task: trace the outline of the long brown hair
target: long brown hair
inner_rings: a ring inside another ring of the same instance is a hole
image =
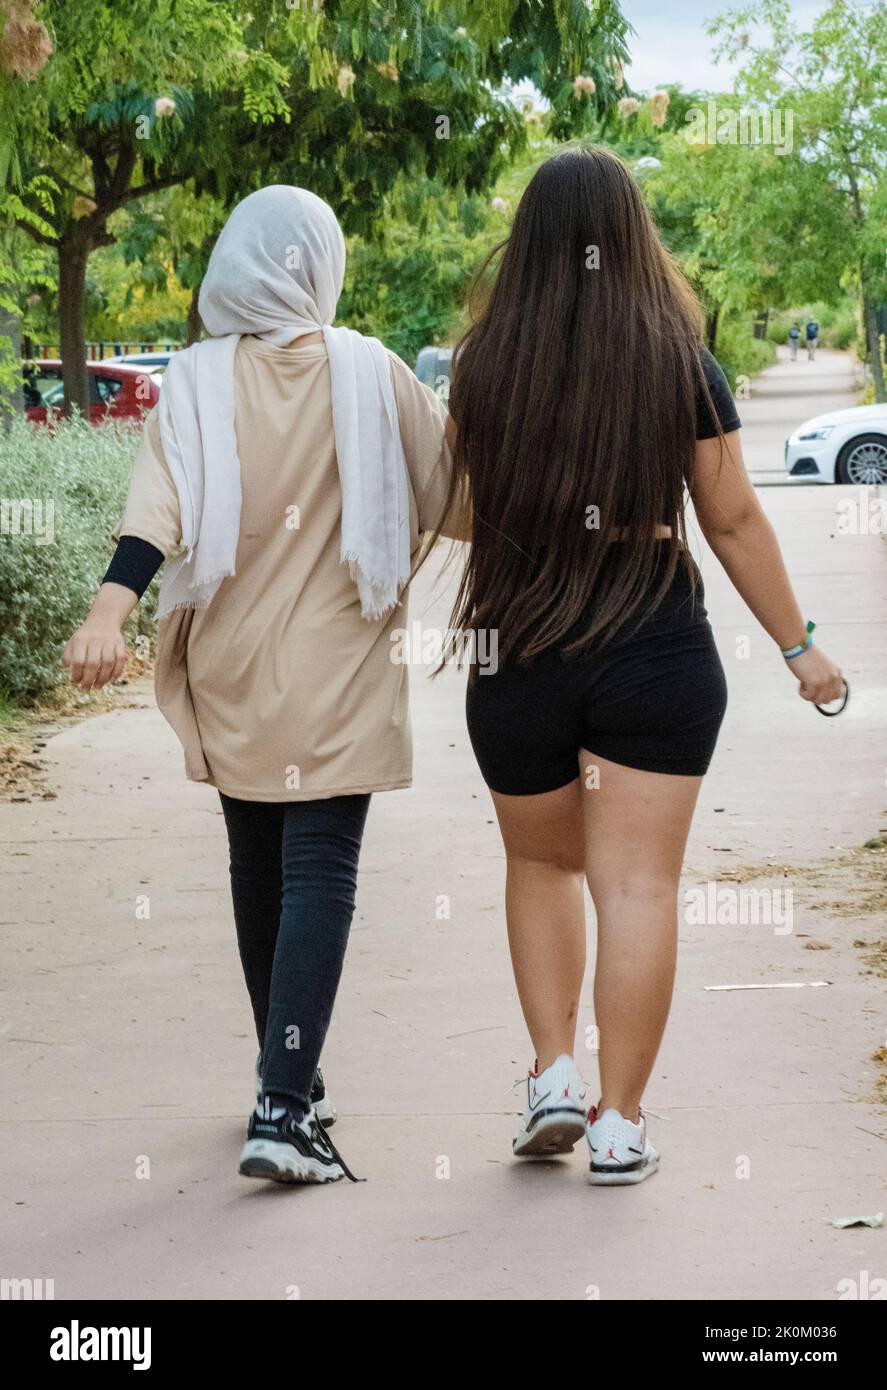
[[[473,507],[473,542],[453,611],[453,629],[497,629],[499,660],[526,661],[557,643],[586,615],[564,648],[569,652],[602,645],[634,615],[645,595],[651,607],[660,601],[681,563],[694,573],[686,543],[684,491],[693,463],[698,392],[712,405],[699,354],[704,320],[697,299],[663,245],[637,184],[624,164],[605,148],[583,146],[558,154],[539,167],[520,200],[509,237],[492,251],[477,281],[500,251],[505,251],[485,306],[456,349],[449,407],[457,429],[450,501],[467,490]],[[656,539],[657,524],[671,526],[671,540]]]

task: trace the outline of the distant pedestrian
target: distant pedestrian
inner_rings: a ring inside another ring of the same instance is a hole
[[[789,331],[790,356],[792,361],[796,361],[797,357],[801,331],[799,325],[796,321],[792,325]]]
[[[806,325],[806,342],[808,354],[808,360],[813,361],[815,357],[815,351],[818,344],[819,323],[814,319],[810,319]]]

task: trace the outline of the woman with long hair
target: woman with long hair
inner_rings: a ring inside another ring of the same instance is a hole
[[[126,659],[122,625],[164,561],[155,685],[159,706],[183,744],[187,777],[218,789],[227,828],[235,927],[258,1040],[257,1097],[240,1163],[242,1175],[288,1182],[325,1182],[351,1175],[325,1132],[336,1116],[318,1067],[338,985],[354,907],[359,852],[371,793],[411,784],[408,670],[391,659],[393,630],[406,622],[405,592],[422,534],[438,526],[452,468],[444,437],[446,411],[437,396],[377,340],[332,324],[345,273],[345,241],[332,209],[309,191],[277,184],[252,194],[236,207],[217,240],[201,290],[198,308],[210,337],[172,358],[164,377],[160,402],[145,423],[114,556],[89,616],[68,643],[63,659],[82,690],[97,689],[120,676]]]
[[[686,493],[708,543],[735,587],[782,653],[803,699],[823,703],[841,695],[842,673],[811,640],[774,536],[744,469],[736,409],[722,372],[703,345],[701,308],[662,244],[635,180],[617,157],[598,147],[561,152],[538,169],[522,197],[485,307],[456,350],[450,404],[454,450],[453,491],[469,488],[473,507],[471,547],[454,610],[452,628],[497,634],[498,670],[471,673],[466,713],[472,745],[495,806],[507,859],[506,904],[509,943],[520,1002],[536,1055],[515,1155],[567,1152],[586,1133],[592,1183],[641,1182],[659,1166],[639,1107],[669,1012],[676,958],[678,885],[688,830],[726,706],[725,680],[687,540]],[[586,955],[584,881],[598,916],[594,1010],[599,1033],[600,1101],[586,1113],[582,1082],[572,1057]]]

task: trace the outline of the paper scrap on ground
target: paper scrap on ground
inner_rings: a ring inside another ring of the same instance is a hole
[[[741,984],[732,984],[703,987],[707,991],[724,991],[770,989],[796,989],[808,987],[812,988],[829,986],[831,982],[825,981],[817,982],[793,982],[771,983]]]
[[[847,1217],[833,1219],[831,1223],[833,1227],[840,1228],[857,1227],[861,1226],[873,1228],[881,1228],[884,1224],[884,1217],[882,1212],[872,1216]]]

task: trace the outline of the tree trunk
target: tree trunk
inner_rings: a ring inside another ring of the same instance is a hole
[[[887,401],[887,392],[885,386],[884,369],[881,352],[881,345],[875,304],[867,291],[865,272],[864,268],[861,275],[862,309],[866,343],[868,349],[875,393],[875,401],[879,403]]]
[[[860,295],[866,344],[868,349],[874,386],[875,398],[878,403],[885,401],[885,381],[875,304],[870,295],[865,255],[860,258]],[[843,146],[854,216],[860,238],[864,236],[866,225],[866,215],[852,158]]]
[[[186,348],[199,341],[202,335],[203,327],[199,314],[198,303],[200,286],[193,289],[187,315],[186,332]]]
[[[719,307],[714,307],[707,313],[706,328],[706,340],[709,351],[714,354],[716,350],[717,337],[720,311]]]
[[[90,246],[89,237],[81,226],[76,223],[58,242],[59,282],[59,333],[65,403],[68,410],[76,406],[87,416],[89,408],[89,391],[85,340],[84,315],[86,272]]]

